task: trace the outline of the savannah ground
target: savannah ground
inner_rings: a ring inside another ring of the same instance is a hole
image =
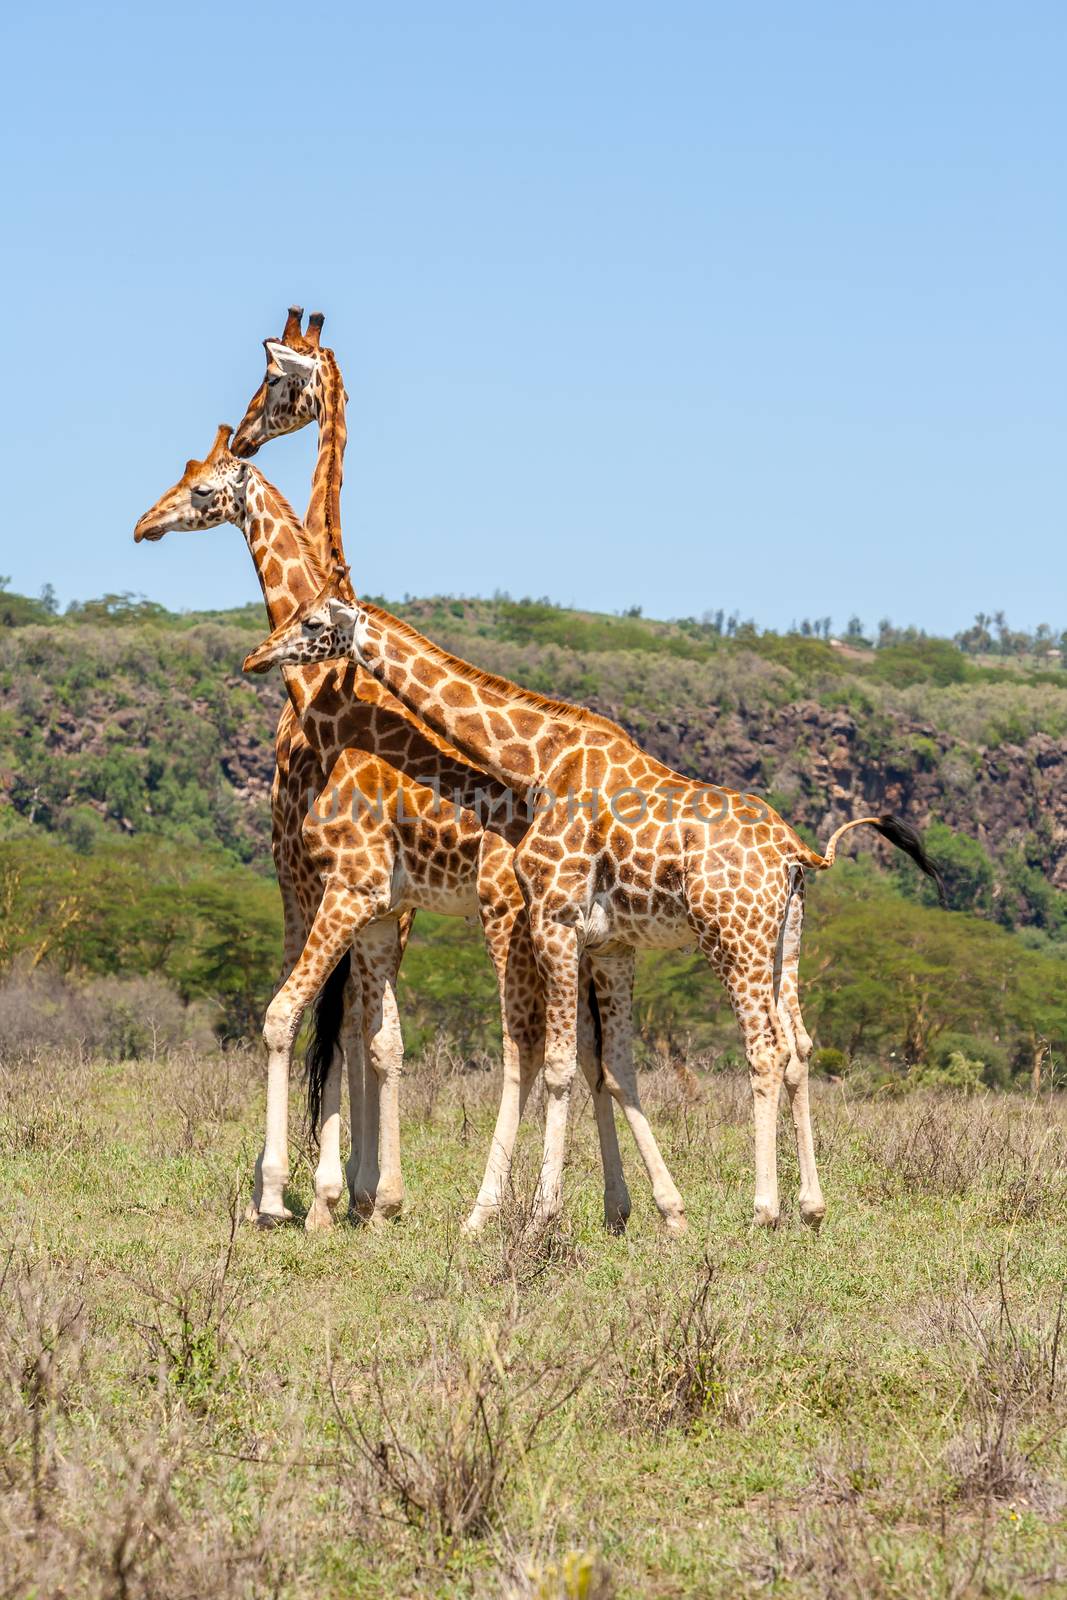
[[[829,1216],[820,1237],[798,1224],[791,1130],[781,1122],[784,1225],[773,1235],[751,1230],[751,1113],[743,1074],[703,1074],[665,1061],[642,1078],[662,1146],[689,1206],[690,1232],[679,1242],[664,1236],[625,1129],[620,1130],[635,1209],[625,1238],[602,1233],[595,1133],[586,1089],[576,1091],[563,1224],[539,1239],[525,1229],[539,1133],[537,1104],[524,1123],[513,1201],[479,1241],[462,1240],[457,1227],[476,1190],[495,1111],[496,1079],[437,1050],[409,1065],[404,1088],[405,1216],[381,1231],[343,1223],[331,1236],[306,1236],[298,1222],[311,1197],[309,1155],[294,1108],[293,1225],[267,1234],[231,1222],[245,1202],[263,1112],[258,1058],[246,1052],[123,1063],[44,1056],[0,1071],[0,1201],[5,1215],[0,1330],[0,1593],[12,1596],[586,1596],[1019,1596],[1067,1594],[1067,1240],[1067,1103],[1061,1095],[915,1093],[861,1099],[844,1083],[819,1085],[814,1113]]]

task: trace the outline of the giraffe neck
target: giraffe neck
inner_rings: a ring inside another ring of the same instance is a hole
[[[580,748],[588,730],[622,733],[613,725],[591,713],[529,693],[505,679],[489,675],[432,643],[410,626],[364,600],[359,602],[371,625],[359,635],[358,655],[364,666],[415,715],[468,759],[523,797],[545,785],[547,774],[568,748]]]
[[[331,351],[323,350],[320,355],[316,399],[319,433],[318,448],[310,498],[304,522],[305,531],[316,560],[326,573],[338,575],[342,592],[352,593],[344,556],[341,530],[340,497],[343,478],[343,461],[347,440],[344,387],[339,367]]]
[[[251,554],[272,627],[287,622],[296,609],[320,593],[326,576],[293,509],[278,489],[253,470],[248,475],[241,529]],[[316,705],[332,704],[340,693],[352,693],[351,683],[354,673],[350,667],[328,665],[316,667],[283,667],[283,677],[293,708],[325,761],[334,753],[321,718],[315,716]]]

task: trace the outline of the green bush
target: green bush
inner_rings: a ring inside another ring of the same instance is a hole
[[[920,1065],[913,1068],[908,1076],[909,1084],[917,1088],[951,1089],[973,1092],[983,1086],[985,1070],[985,1065],[982,1061],[966,1057],[960,1050],[953,1050],[942,1065]]]

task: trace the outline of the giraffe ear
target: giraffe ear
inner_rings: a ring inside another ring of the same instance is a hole
[[[266,340],[264,344],[269,362],[286,376],[306,378],[314,370],[314,358],[305,352],[297,351],[278,341]]]
[[[350,626],[353,619],[352,608],[339,598],[333,597],[328,602],[328,613],[332,625],[343,627]]]

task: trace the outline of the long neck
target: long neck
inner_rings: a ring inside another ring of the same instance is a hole
[[[240,524],[255,566],[272,628],[289,621],[296,609],[320,592],[326,576],[294,511],[280,491],[254,470],[248,474],[243,518]],[[283,678],[294,709],[304,723],[315,699],[320,698],[325,684],[347,682],[353,677],[352,669],[283,667]]]
[[[318,450],[313,476],[311,494],[304,522],[305,531],[315,558],[326,573],[346,574],[341,527],[340,500],[343,477],[343,461],[347,438],[344,387],[339,367],[331,351],[324,350],[320,353],[317,403],[319,430]],[[352,592],[345,576],[341,578],[342,592]]]
[[[321,589],[327,573],[319,562],[293,509],[278,489],[253,470],[249,472],[241,527],[254,563],[272,628],[288,621],[296,607],[313,598]]]
[[[542,700],[504,679],[493,677],[447,652],[376,606],[360,601],[371,620],[370,641],[358,652],[366,668],[412,712],[468,759],[523,797],[545,784],[546,776],[567,746],[580,742],[581,712],[564,704]]]

